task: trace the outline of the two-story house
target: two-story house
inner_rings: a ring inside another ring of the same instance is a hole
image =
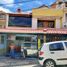
[[[20,45],[21,49],[20,48],[21,52],[23,48],[27,48],[27,54],[28,52],[27,56],[33,56],[31,57],[35,56],[36,57],[37,56],[38,44],[39,43],[40,45],[40,38],[38,41],[39,36],[41,39],[42,44],[43,42],[43,30],[34,29],[33,27],[32,20],[32,14],[31,13],[29,14],[25,14],[27,13],[23,14],[23,13],[19,8],[18,11],[15,13],[4,13],[5,15],[4,14],[5,20],[4,24],[3,22],[1,29],[0,27],[0,31],[1,35],[0,33],[1,37],[1,40],[0,38],[1,42],[2,42],[4,43],[1,43],[0,42],[0,47],[1,45],[2,44],[3,46],[3,48],[1,48],[0,53],[0,55],[6,55],[9,50],[9,48],[8,48],[11,42],[13,42],[18,48]],[[35,28],[35,25],[34,26]]]
[[[63,25],[62,23],[63,28],[67,28],[67,0],[58,0],[57,3],[57,8],[64,10],[63,11],[63,20],[62,18]]]
[[[23,14],[23,13],[19,8],[18,11],[15,13],[4,13],[5,20],[4,21],[6,22],[3,22],[3,20],[0,20],[1,21],[0,24],[1,24],[0,27],[1,25],[0,32],[0,43],[2,47],[0,50],[0,55],[4,55],[7,54],[8,50],[9,52],[8,46],[9,46],[11,42],[15,42],[13,43],[17,46],[21,46],[21,51],[23,47],[27,48],[28,56],[37,56],[37,54],[36,54],[38,50],[42,45],[43,42],[55,41],[60,40],[66,40],[67,38],[67,33],[66,24],[66,20],[65,20],[67,16],[66,17],[67,12],[66,7],[64,8],[58,8],[59,2],[58,0],[57,3],[55,1],[54,5],[53,3],[49,9],[47,6],[43,6],[36,9],[34,9],[33,8],[32,13],[27,14]],[[64,7],[63,3],[61,7],[63,6]],[[0,14],[2,14],[1,12]]]

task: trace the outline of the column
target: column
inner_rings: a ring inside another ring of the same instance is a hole
[[[46,41],[46,35],[44,35],[44,44]]]
[[[60,18],[57,18],[55,22],[55,28],[61,28]]]
[[[65,26],[63,25],[66,25],[65,13],[64,14],[62,19],[62,23],[63,29]]]
[[[9,15],[7,13],[6,15],[6,29],[8,27],[9,19]]]
[[[32,18],[32,29],[37,29],[37,18]]]

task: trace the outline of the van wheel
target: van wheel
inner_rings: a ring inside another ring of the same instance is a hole
[[[56,65],[54,61],[52,60],[49,60],[45,61],[45,62],[43,66],[44,67],[56,67]]]

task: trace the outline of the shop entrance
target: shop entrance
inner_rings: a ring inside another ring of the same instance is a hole
[[[62,40],[67,40],[67,34],[47,34],[46,37],[46,42],[49,42]]]
[[[16,44],[16,49],[17,51],[21,51],[22,54],[24,48],[26,50],[25,53],[26,57],[34,58],[32,57],[36,58],[38,56],[37,51],[38,51],[37,46],[37,35],[25,35],[21,34],[23,35],[20,34],[12,35],[12,33],[8,39],[8,47],[10,45],[9,42],[14,42],[15,46]]]
[[[23,49],[26,49],[27,50],[26,55],[27,57],[37,57],[37,36],[36,35],[27,35],[27,36],[16,36],[16,41],[18,41],[16,42],[18,46],[20,45],[21,46],[21,53],[23,51]],[[17,42],[18,42],[18,43]]]
[[[2,56],[6,54],[6,45],[5,34],[0,34],[0,56]]]

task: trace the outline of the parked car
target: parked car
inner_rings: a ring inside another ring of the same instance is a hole
[[[44,43],[40,51],[39,52],[39,63],[44,67],[56,67],[58,65],[67,65],[67,41],[56,41],[54,42]]]

